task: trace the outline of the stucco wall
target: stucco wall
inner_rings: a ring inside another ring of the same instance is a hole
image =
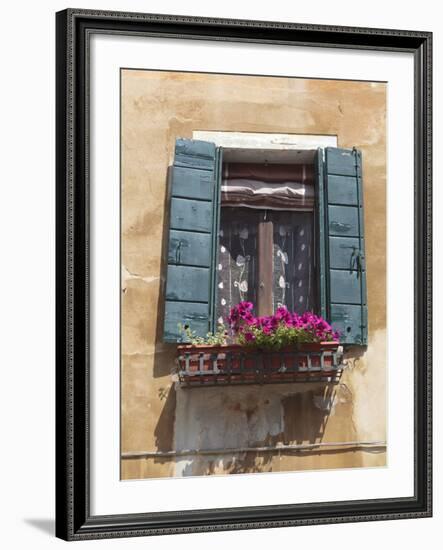
[[[122,254],[122,409],[122,453],[200,448],[229,448],[241,446],[330,441],[385,440],[386,312],[386,162],[385,137],[386,85],[377,83],[125,70],[122,74],[122,206],[121,246]],[[340,384],[332,389],[318,384],[301,384],[193,389],[184,390],[175,386],[170,374],[174,364],[175,346],[161,343],[165,243],[167,232],[165,221],[167,170],[172,160],[175,137],[191,137],[195,130],[337,135],[340,147],[357,147],[363,151],[363,163],[369,328],[369,344],[366,353],[349,352],[349,364]],[[379,450],[322,450],[308,452],[246,453],[201,456],[122,458],[122,479],[166,476],[351,467],[385,465],[386,453]]]

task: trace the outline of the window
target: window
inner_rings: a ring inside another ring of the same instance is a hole
[[[223,154],[221,189],[221,207],[219,236],[217,278],[217,320],[226,319],[231,307],[240,301],[247,300],[256,304],[258,315],[270,315],[280,306],[286,306],[289,310],[301,313],[315,310],[315,274],[313,238],[314,196],[313,164],[294,163],[294,152],[290,151],[286,158],[276,158],[275,151],[257,150],[254,162],[239,162],[232,150]]]
[[[164,341],[179,341],[178,323],[189,324],[197,334],[204,335],[228,314],[230,307],[243,300],[253,301],[260,315],[270,314],[281,304],[296,312],[314,311],[328,319],[341,334],[343,344],[367,344],[366,276],[364,257],[363,211],[360,151],[328,147],[296,155],[297,151],[249,151],[245,157],[244,151],[219,147],[210,142],[178,138],[176,144],[172,175],[164,334]]]

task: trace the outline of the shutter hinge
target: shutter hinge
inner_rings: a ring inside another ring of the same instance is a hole
[[[356,175],[357,177],[361,177],[361,164],[359,161],[359,152],[355,146],[352,149],[353,154],[354,158],[354,163]]]

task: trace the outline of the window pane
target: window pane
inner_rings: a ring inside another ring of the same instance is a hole
[[[257,241],[257,228],[260,211],[247,208],[241,208],[221,207],[218,259],[217,280],[217,301],[216,308],[218,320],[222,319],[225,323],[231,307],[244,300],[256,303]]]
[[[313,212],[290,212],[268,211],[268,218],[273,221],[274,249],[274,267],[273,288],[274,292],[273,299],[274,310],[284,304],[289,310],[301,313],[315,310],[314,260],[313,231]]]
[[[260,210],[248,208],[222,207],[221,211],[217,281],[217,302],[216,307],[217,319],[225,322],[231,307],[244,300],[251,301],[254,305],[257,314],[258,256],[258,244],[257,240],[258,224],[264,217],[273,224],[273,257],[268,258],[273,266],[273,277],[272,300],[274,312],[279,306],[285,305],[289,310],[298,312],[315,311],[316,307],[315,296],[314,248],[313,231],[313,212]]]

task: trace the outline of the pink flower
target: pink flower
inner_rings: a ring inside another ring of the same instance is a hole
[[[300,315],[295,312],[291,312],[284,306],[279,307],[276,311],[274,315],[267,316],[255,317],[252,312],[254,305],[250,302],[242,301],[231,309],[227,320],[234,336],[242,338],[247,342],[253,342],[257,340],[257,335],[261,334],[264,339],[260,339],[261,342],[268,342],[272,345],[272,339],[275,334],[281,327],[297,329],[297,333],[289,332],[283,332],[283,337],[295,339],[299,338],[310,341],[337,340],[340,335],[338,331],[334,330],[330,324],[320,316],[308,311]],[[281,332],[279,338],[277,345],[281,344]],[[254,328],[254,332],[250,331]]]

